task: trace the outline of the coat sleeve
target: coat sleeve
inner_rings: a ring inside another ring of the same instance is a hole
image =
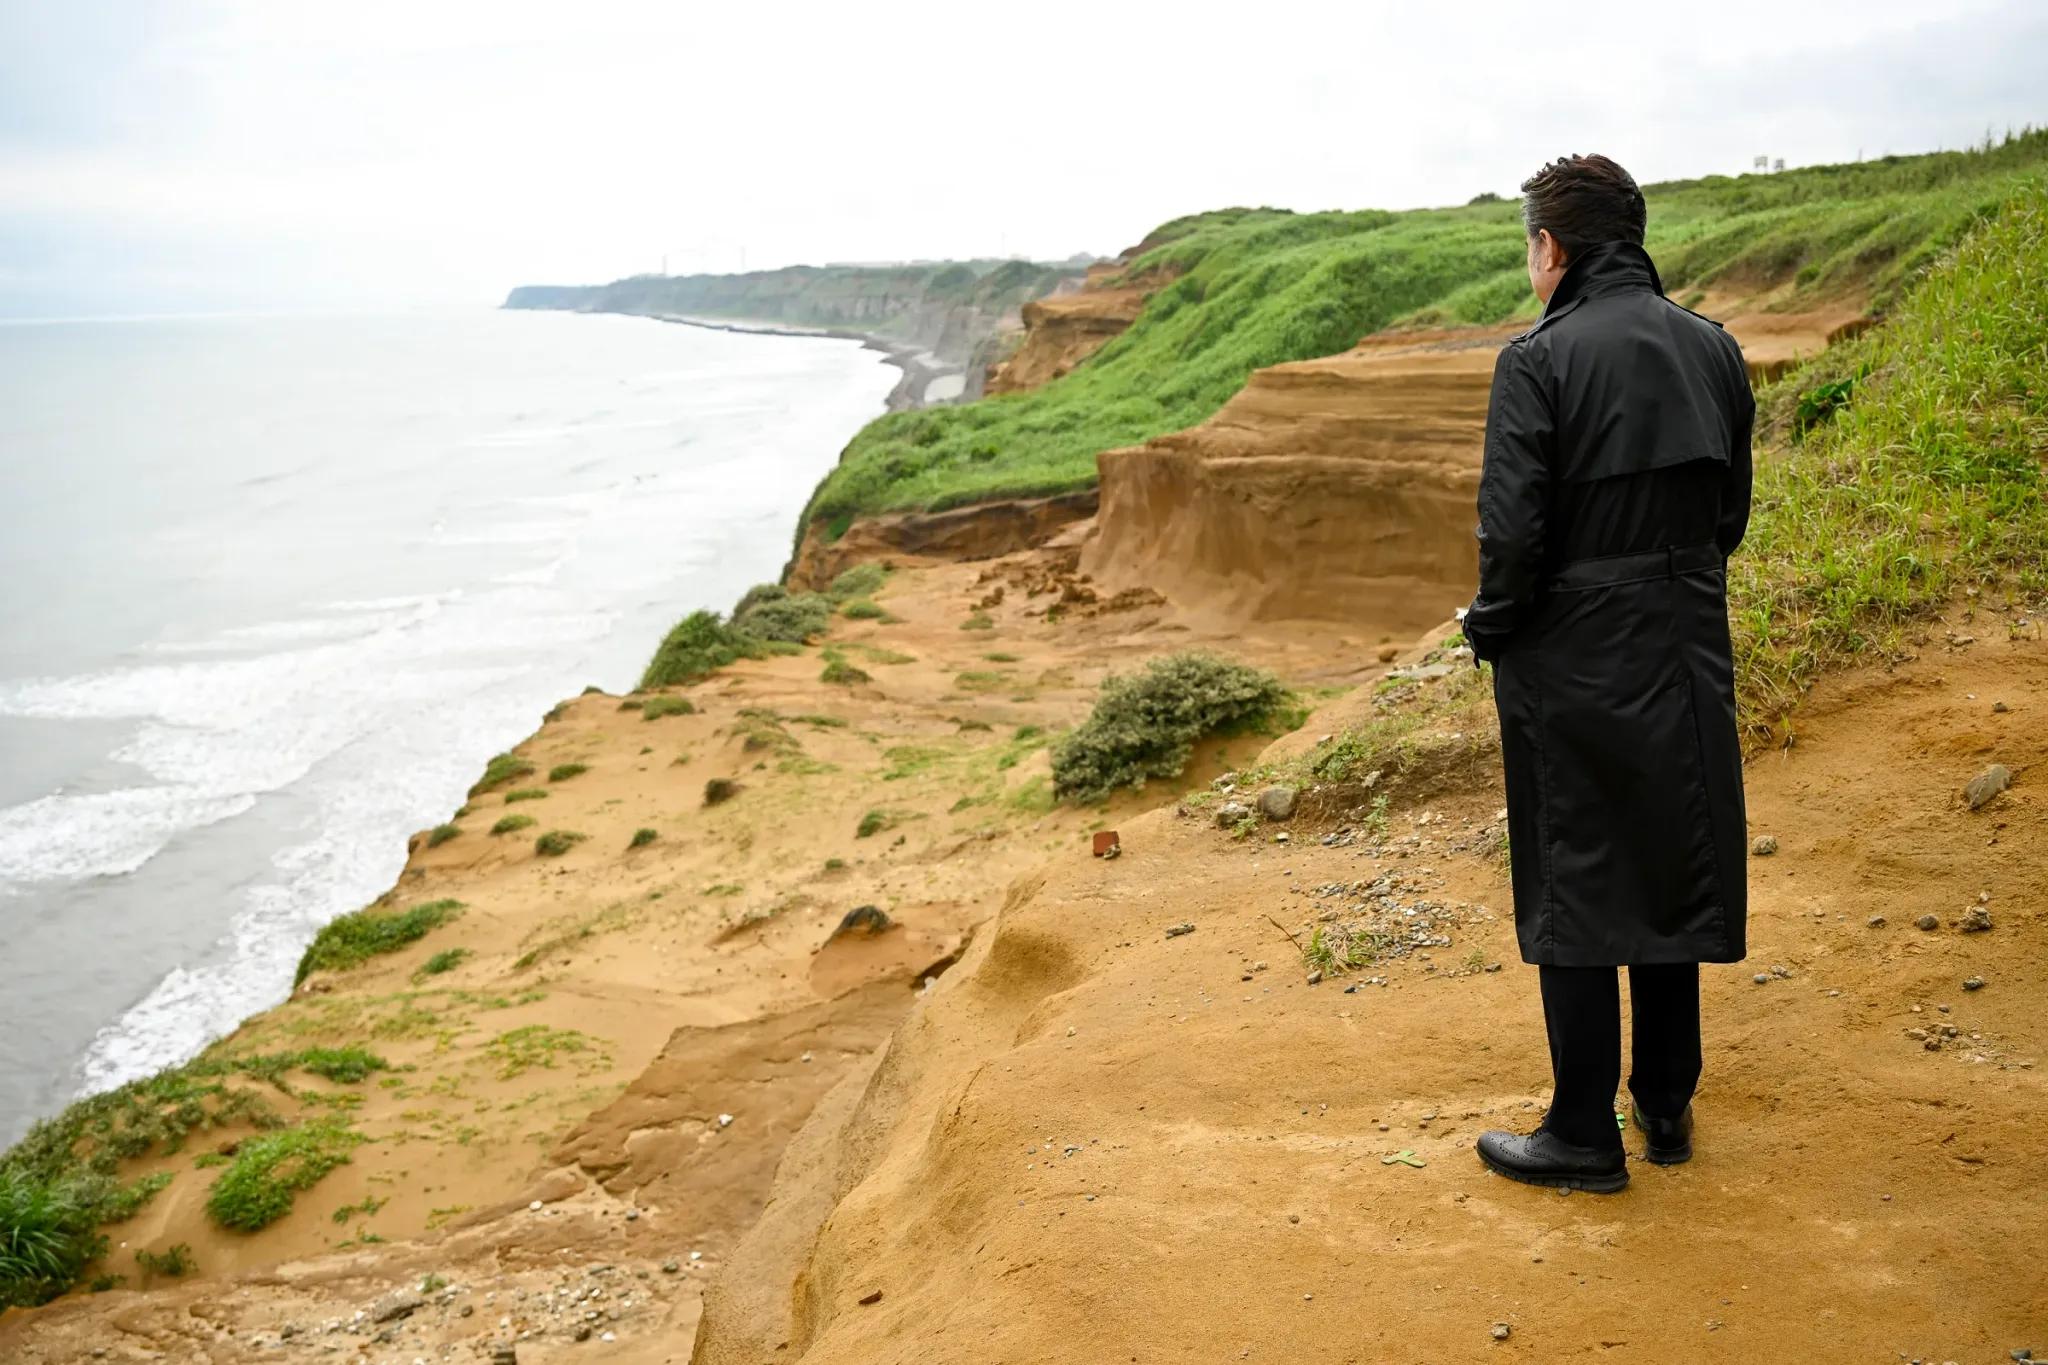
[[[1755,410],[1755,400],[1744,373],[1736,399],[1737,407],[1731,426],[1731,444],[1727,484],[1723,491],[1715,541],[1724,557],[1732,556],[1744,538],[1751,513],[1753,468],[1752,461],[1752,441]]]
[[[1549,500],[1555,423],[1550,400],[1526,347],[1510,343],[1498,356],[1491,390],[1478,503],[1479,587],[1465,618],[1465,632],[1477,658],[1487,661],[1497,657],[1506,641],[1531,615],[1541,590],[1546,512]]]

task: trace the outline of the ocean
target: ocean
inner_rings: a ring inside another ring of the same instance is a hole
[[[0,843],[0,1146],[72,1099],[175,1064],[288,992],[298,956],[322,923],[383,893],[404,865],[406,837],[449,816],[490,756],[533,732],[547,707],[589,685],[628,690],[665,629],[692,608],[727,608],[748,586],[780,573],[804,499],[891,387],[895,373],[852,341],[755,336],[610,316],[479,310],[475,315],[162,319],[0,324]]]

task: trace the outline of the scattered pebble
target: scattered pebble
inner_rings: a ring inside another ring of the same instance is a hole
[[[1766,985],[1771,981],[1772,977],[1767,973],[1755,973],[1752,979],[1755,985]]]
[[[1493,1339],[1498,1341],[1507,1340],[1511,1334],[1511,1326],[1504,1322],[1496,1322],[1491,1329],[1491,1335]]]
[[[1963,932],[1983,932],[1992,929],[1992,921],[1989,911],[1981,903],[1966,910],[1959,925]]]
[[[1983,977],[1974,975],[1965,979],[1962,984],[1963,988],[1967,991],[1976,991],[1982,989],[1986,983]]]
[[[1307,984],[1312,986],[1320,983],[1323,978],[1323,975],[1320,969],[1310,970],[1307,976]]]
[[[722,1113],[718,1115],[718,1125],[722,1128],[729,1126],[734,1120],[734,1116],[729,1113]]]
[[[537,1199],[530,1202],[529,1207],[529,1211],[538,1211],[542,1209],[543,1205],[542,1201]]]
[[[1778,850],[1778,842],[1774,835],[1765,834],[1757,836],[1752,842],[1751,849],[1753,856],[1764,857],[1774,855]]]
[[[1867,922],[1869,926],[1874,928],[1883,926],[1886,922],[1886,917],[1881,914],[1876,914],[1869,917]]]
[[[1185,922],[1168,927],[1165,932],[1165,936],[1169,939],[1194,932],[1196,926],[1190,922]]]
[[[1933,931],[1939,927],[1939,920],[1933,913],[1922,914],[1915,922],[1916,927],[1923,931]]]
[[[867,1306],[879,1302],[883,1296],[883,1290],[875,1289],[861,1297],[858,1301],[860,1305]]]
[[[1993,702],[1992,709],[1993,712],[1999,714],[2006,714],[2010,709],[2004,701],[1999,700]]]

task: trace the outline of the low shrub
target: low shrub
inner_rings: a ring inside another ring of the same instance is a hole
[[[833,603],[846,603],[856,599],[870,599],[883,585],[890,571],[880,563],[868,562],[851,567],[836,576],[825,593]]]
[[[888,615],[885,609],[871,599],[865,598],[855,598],[845,603],[841,608],[841,614],[849,619],[858,620],[882,619]]]
[[[472,954],[469,949],[458,947],[437,952],[424,964],[422,971],[428,975],[443,974],[453,969]]]
[[[1149,777],[1174,777],[1182,773],[1194,743],[1211,734],[1239,732],[1275,717],[1289,700],[1285,687],[1272,674],[1192,650],[1153,660],[1141,672],[1106,679],[1091,717],[1055,745],[1051,754],[1056,797],[1087,802],[1103,798],[1120,787],[1141,785]]]
[[[659,696],[648,700],[643,707],[643,719],[649,721],[661,719],[671,715],[689,715],[697,713],[694,705],[687,697],[671,696]]]
[[[462,832],[459,826],[451,822],[438,825],[431,830],[426,840],[427,848],[434,848],[459,836]]]
[[[534,765],[509,753],[500,753],[490,760],[483,775],[468,793],[473,796],[510,781],[529,775],[535,771]]]
[[[708,779],[704,788],[704,804],[708,806],[718,804],[730,799],[741,789],[735,780],[723,778]]]
[[[188,1243],[176,1243],[160,1254],[144,1249],[139,1249],[134,1253],[137,1264],[146,1275],[179,1278],[198,1268]]]
[[[503,816],[492,826],[489,832],[492,836],[499,836],[531,827],[537,823],[535,817],[521,813]]]
[[[695,681],[743,657],[760,657],[757,643],[725,623],[716,612],[701,610],[684,617],[664,638],[644,673],[639,686],[650,689]]]
[[[584,841],[588,837],[578,832],[559,830],[554,830],[539,836],[535,843],[535,851],[541,857],[557,857],[565,854],[578,843]]]
[[[205,1207],[215,1222],[233,1231],[252,1232],[268,1226],[289,1212],[296,1194],[311,1187],[336,1167],[350,1162],[349,1150],[364,1139],[334,1123],[305,1124],[242,1140],[228,1169],[214,1182]]]
[[[761,585],[749,591],[732,613],[731,626],[735,631],[758,640],[770,640],[801,645],[826,631],[832,604],[824,596],[812,593],[790,594],[777,585]]]
[[[548,782],[559,782],[569,780],[589,770],[588,765],[581,763],[573,762],[554,766],[548,773]]]
[[[828,650],[825,665],[820,674],[820,680],[828,684],[851,686],[871,682],[871,676],[863,670],[847,662],[843,655]]]
[[[658,831],[652,828],[643,827],[636,830],[629,841],[629,849],[638,849],[653,843],[659,838]]]
[[[871,809],[864,814],[857,825],[856,838],[867,838],[893,827],[895,820],[888,812],[880,809]]]
[[[322,928],[302,957],[295,976],[295,986],[315,970],[346,970],[360,965],[373,956],[398,950],[454,917],[463,907],[461,902],[446,899],[419,904],[397,913],[366,909],[344,914]]]
[[[504,799],[506,805],[533,800],[545,799],[549,796],[549,792],[543,788],[524,788],[507,792]]]
[[[62,1293],[78,1280],[87,1266],[104,1254],[109,1239],[98,1228],[106,1220],[96,1202],[90,1180],[40,1179],[24,1170],[0,1169],[0,1308],[38,1305]]]

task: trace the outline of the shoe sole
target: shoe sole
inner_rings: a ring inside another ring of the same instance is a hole
[[[1629,1182],[1629,1173],[1625,1170],[1612,1175],[1594,1176],[1537,1175],[1510,1169],[1495,1162],[1482,1151],[1479,1155],[1484,1165],[1495,1173],[1518,1182],[1541,1187],[1570,1189],[1593,1193],[1615,1193],[1625,1189]]]
[[[1676,1149],[1645,1148],[1645,1159],[1654,1164],[1665,1166],[1687,1163],[1693,1156],[1691,1144],[1687,1144],[1684,1148]]]

